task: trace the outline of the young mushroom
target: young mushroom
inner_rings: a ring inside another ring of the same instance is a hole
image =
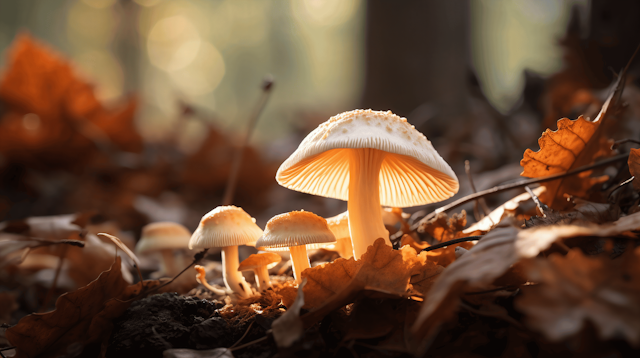
[[[279,168],[275,178],[279,184],[293,190],[348,201],[349,225],[355,259],[359,258],[376,239],[383,237],[390,246],[388,233],[384,226],[380,206],[409,207],[445,200],[458,191],[458,181],[454,172],[435,150],[429,140],[404,119],[389,112],[366,110],[355,110],[338,114],[323,123],[306,137],[297,149]]]
[[[250,286],[238,270],[239,263],[238,250],[239,245],[253,244],[262,234],[262,230],[255,224],[255,220],[248,215],[243,209],[233,206],[219,206],[203,216],[198,227],[191,237],[189,244],[190,249],[200,249],[218,247],[222,247],[222,255],[223,277],[226,287],[243,298],[249,297],[252,293]]]
[[[272,287],[268,273],[268,269],[281,261],[280,255],[270,252],[264,253],[253,254],[241,262],[238,268],[238,271],[247,271],[251,270],[254,271],[256,284],[259,291],[264,291],[271,287]]]
[[[333,246],[333,250],[337,251],[341,257],[347,259],[353,256],[353,248],[351,240],[349,231],[348,216],[348,212],[344,212],[340,214],[326,219],[329,228],[333,233],[336,238],[336,242]]]
[[[334,235],[330,230],[325,219],[313,213],[305,211],[295,211],[278,215],[269,220],[265,228],[263,236],[256,242],[256,246],[259,250],[272,251],[284,251],[288,249],[290,252],[295,280],[300,284],[302,277],[300,273],[311,266],[307,255],[307,246],[314,248],[320,247],[324,244],[336,241]]]
[[[153,252],[159,252],[162,256],[163,267],[162,271],[165,275],[174,276],[183,268],[177,266],[174,257],[174,251],[187,249],[191,235],[190,231],[183,225],[171,222],[157,222],[146,225],[142,229],[142,234],[140,239],[135,248],[135,253],[142,254]]]

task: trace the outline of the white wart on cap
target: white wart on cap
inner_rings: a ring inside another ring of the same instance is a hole
[[[390,245],[380,214],[380,205],[399,207],[417,206],[447,199],[457,192],[459,186],[455,173],[435,150],[430,141],[403,118],[388,112],[365,110],[355,110],[336,115],[310,133],[291,156],[281,165],[276,175],[278,183],[290,189],[312,194],[349,201],[349,221],[355,256],[357,260],[377,238],[384,237]]]
[[[256,242],[256,246],[259,250],[272,251],[278,251],[289,250],[291,255],[292,263],[294,271],[294,276],[299,284],[301,281],[301,273],[310,266],[307,254],[307,245],[311,248],[321,247],[324,244],[336,241],[335,237],[329,228],[325,219],[313,213],[306,211],[295,211],[274,216],[267,224],[263,236]]]
[[[233,206],[219,206],[203,216],[198,227],[191,237],[189,244],[189,248],[205,248],[222,247],[222,253],[223,277],[227,287],[243,298],[249,297],[252,293],[250,286],[237,270],[239,265],[238,252],[238,245],[253,244],[262,234],[262,230],[255,224],[255,220],[248,215],[243,209]]]

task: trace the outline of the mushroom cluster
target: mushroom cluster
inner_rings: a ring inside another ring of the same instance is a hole
[[[355,110],[336,115],[323,123],[306,137],[297,149],[279,168],[276,177],[277,183],[290,189],[316,195],[340,199],[348,201],[348,218],[354,256],[357,260],[376,239],[383,237],[390,246],[388,231],[384,227],[380,206],[409,207],[445,200],[457,192],[459,185],[455,173],[436,151],[430,141],[403,118],[388,112],[365,110]]]

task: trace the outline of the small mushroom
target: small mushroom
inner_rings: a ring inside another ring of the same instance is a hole
[[[251,270],[254,271],[256,284],[259,291],[264,291],[271,287],[272,287],[268,273],[268,269],[282,260],[279,254],[267,252],[269,253],[263,253],[253,254],[241,262],[238,268],[238,271],[247,271]]]
[[[169,222],[156,222],[143,226],[141,239],[137,244],[135,248],[136,253],[143,254],[153,252],[159,252],[162,256],[163,266],[161,270],[165,275],[174,276],[181,270],[177,266],[174,257],[175,250],[182,250],[187,249],[191,233],[187,228],[180,224]]]
[[[349,225],[355,259],[359,259],[376,240],[382,236],[390,246],[389,234],[383,223],[380,206],[409,207],[445,200],[457,192],[459,187],[455,173],[436,151],[431,143],[406,120],[388,111],[356,110],[338,114],[323,123],[306,137],[297,149],[279,168],[276,177],[277,183],[290,189],[316,195],[335,198],[348,201]]]
[[[219,206],[203,216],[198,227],[191,237],[189,244],[190,249],[198,248],[198,249],[222,247],[222,255],[223,277],[226,287],[243,298],[249,297],[252,293],[250,286],[237,269],[239,265],[238,250],[239,245],[253,244],[262,234],[262,230],[255,224],[255,219],[251,218],[243,209],[233,206]]]
[[[309,260],[307,254],[307,245],[311,248],[318,248],[324,246],[319,244],[324,244],[336,241],[335,237],[329,228],[325,219],[313,213],[305,211],[295,211],[278,215],[269,220],[265,228],[263,236],[256,242],[256,246],[259,250],[272,251],[283,251],[288,249],[290,252],[295,280],[300,283],[302,279],[301,272],[310,267]]]
[[[206,288],[219,296],[226,295],[226,292],[222,290],[216,288],[212,286],[207,282],[206,277],[206,271],[204,267],[200,265],[195,265],[194,268],[197,272],[196,277],[196,281],[200,284],[201,284]]]
[[[336,242],[333,246],[333,250],[337,251],[341,257],[347,259],[353,256],[353,248],[349,231],[348,216],[348,212],[345,212],[338,215],[326,219],[329,228],[333,233],[336,238]]]

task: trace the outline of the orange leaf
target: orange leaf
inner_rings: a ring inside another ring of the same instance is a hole
[[[416,289],[421,292],[430,286],[431,278],[439,273],[441,268],[432,262],[428,262],[426,253],[417,255],[415,250],[408,245],[399,250],[393,250],[390,246],[386,245],[382,239],[378,239],[358,261],[341,259],[303,271],[302,276],[308,280],[304,288],[306,300],[305,307],[309,309],[323,305],[347,291],[352,292],[348,296],[364,290],[376,291],[399,297],[406,296],[412,286],[411,280],[420,286]]]
[[[6,330],[6,336],[12,344],[17,347],[16,358],[37,356],[46,357],[52,357],[67,354],[69,346],[75,343],[84,346],[91,344],[100,344],[109,334],[112,327],[111,321],[121,315],[129,306],[132,298],[137,298],[143,289],[147,290],[158,285],[159,281],[145,281],[131,286],[122,278],[120,256],[115,261],[110,269],[104,272],[95,280],[86,286],[75,291],[64,294],[58,298],[55,310],[44,314],[31,314],[22,318],[18,324]]]
[[[595,158],[595,154],[610,153],[611,151],[601,145],[599,128],[603,121],[591,122],[580,116],[577,120],[561,119],[557,122],[558,129],[554,131],[547,129],[538,140],[540,150],[535,152],[530,149],[526,150],[520,163],[523,168],[522,176],[533,178],[566,172],[577,167],[589,164]],[[542,201],[554,209],[561,210],[566,209],[568,204],[563,194],[585,197],[587,191],[597,183],[602,182],[602,178],[591,178],[587,176],[592,172],[585,172],[579,175],[551,181],[544,184],[547,189],[540,197]]]

